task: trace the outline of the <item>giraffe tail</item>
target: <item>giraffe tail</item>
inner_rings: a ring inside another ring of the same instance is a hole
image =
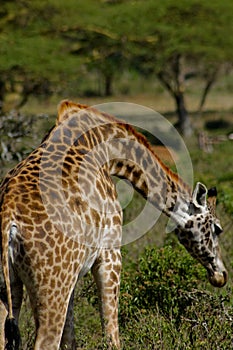
[[[5,282],[7,298],[8,308],[8,316],[5,322],[5,338],[7,342],[6,347],[7,350],[18,350],[20,343],[20,335],[18,326],[13,314],[12,296],[11,289],[10,270],[9,251],[12,239],[13,228],[17,227],[13,224],[10,230],[10,235],[2,233],[2,270]]]
[[[20,345],[20,335],[18,326],[16,320],[13,318],[7,318],[5,325],[5,337],[7,340],[6,350],[18,350]]]

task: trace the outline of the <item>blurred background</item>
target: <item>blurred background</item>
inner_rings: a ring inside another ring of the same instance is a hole
[[[0,7],[0,179],[13,166],[31,152],[40,142],[43,136],[54,123],[57,105],[61,99],[67,98],[90,105],[116,101],[131,102],[152,108],[163,115],[179,130],[188,148],[193,164],[195,181],[202,181],[209,187],[218,186],[218,213],[225,231],[220,240],[227,267],[230,272],[228,286],[218,292],[208,285],[201,267],[188,258],[186,253],[171,234],[165,235],[165,217],[142,239],[124,248],[125,254],[120,317],[121,331],[124,349],[229,349],[233,347],[232,323],[233,319],[232,282],[233,260],[232,232],[233,217],[233,2],[229,0],[166,0],[162,1],[150,0],[39,0],[3,0]],[[76,297],[81,303],[76,308],[76,331],[78,348],[94,349],[102,348],[100,324],[96,315],[97,307],[94,288],[89,274],[81,284]],[[31,349],[34,332],[26,298],[22,318],[23,349]],[[124,210],[125,222],[138,214],[143,206],[143,201],[135,194],[133,200]],[[164,148],[155,140],[151,139],[156,151],[167,164],[175,170],[173,150]],[[152,132],[156,126],[151,119],[144,127]],[[93,338],[93,327],[96,331]]]

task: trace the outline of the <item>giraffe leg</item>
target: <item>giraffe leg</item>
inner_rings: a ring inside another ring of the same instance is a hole
[[[66,319],[63,331],[61,343],[61,350],[74,350],[76,349],[75,342],[74,321],[73,305],[74,299],[74,291],[73,291],[70,299],[66,317]]]
[[[48,292],[44,290],[44,294],[39,298],[35,298],[37,299],[36,305],[32,305],[33,310],[35,319],[36,327],[36,340],[34,350],[58,350],[60,343],[65,322],[68,305],[69,298],[66,293],[61,292],[61,296],[57,297],[54,292],[50,289]]]
[[[120,281],[121,263],[121,254],[119,249],[103,249],[100,255],[95,262],[93,266],[92,271],[98,289],[100,304],[101,319],[102,323],[103,331],[106,336],[108,341],[111,349],[114,345],[118,349],[120,349],[119,333],[118,326],[118,302]]]
[[[57,266],[56,265],[45,268],[42,275],[40,275],[40,279],[28,281],[26,286],[35,320],[36,332],[36,338],[34,350],[58,350],[59,348],[65,323],[70,298],[76,282],[76,279],[72,264],[69,264],[66,271],[56,270]],[[72,349],[71,347],[66,349]]]
[[[15,280],[11,288],[12,292],[12,298],[13,314],[16,321],[18,323],[19,316],[21,308],[23,297],[23,285],[21,281],[22,280],[16,279],[18,280]]]

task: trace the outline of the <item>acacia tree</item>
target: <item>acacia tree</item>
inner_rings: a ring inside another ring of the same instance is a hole
[[[141,0],[136,1],[130,1],[110,2],[104,4],[101,17],[96,16],[95,29],[90,32],[83,27],[86,38],[92,37],[86,46],[82,44],[76,52],[80,54],[82,50],[89,58],[91,63],[102,72],[104,72],[106,78],[111,77],[111,81],[126,67],[134,68],[142,75],[155,74],[164,87],[168,90],[175,102],[180,129],[183,135],[188,136],[193,132],[186,103],[186,96],[187,82],[194,78],[201,78],[203,82],[203,89],[200,93],[200,110],[204,105],[207,95],[225,66],[229,66],[233,56],[233,41],[232,36],[227,34],[233,32],[233,3],[226,0],[216,0],[211,3],[207,0],[167,0],[158,4],[152,0],[145,2]],[[120,61],[114,58],[120,56]],[[97,35],[93,35],[94,31]]]
[[[9,0],[7,0],[1,4],[0,27],[0,41],[1,39],[0,52],[1,57],[0,64],[0,69],[1,73],[0,78],[0,98],[2,105],[6,94],[6,92],[15,92],[15,86],[21,85],[23,97],[20,104],[23,104],[23,101],[27,99],[27,95],[26,91],[30,94],[38,84],[36,81],[39,76],[35,71],[35,66],[39,66],[37,50],[36,45],[33,48],[32,43],[36,43],[36,38],[32,38],[32,35],[27,35],[32,29],[31,25],[35,17],[35,12],[30,9],[30,6],[24,6],[27,4],[20,1],[16,3]],[[42,74],[40,74],[40,79],[42,80]],[[29,89],[29,79],[31,83]]]
[[[0,18],[0,37],[1,41],[0,50],[1,57],[0,64],[1,77],[5,77],[7,72],[14,72],[13,77],[25,78],[25,82],[31,82],[26,86],[37,86],[37,82],[50,81],[54,86],[70,79],[78,79],[83,63],[89,71],[98,70],[104,80],[105,94],[111,94],[114,79],[118,79],[124,69],[135,69],[139,74],[148,75],[154,74],[169,92],[174,100],[176,107],[181,130],[186,136],[192,132],[186,102],[186,84],[194,77],[201,77],[204,84],[201,96],[200,108],[204,103],[207,95],[225,65],[232,61],[233,53],[233,36],[228,34],[233,32],[233,3],[228,0],[217,0],[210,2],[206,0],[168,0],[158,3],[153,0],[104,1],[100,2],[96,0],[58,2],[54,0],[40,0],[27,1],[6,1],[0,10],[4,12]],[[4,79],[0,80],[0,93],[4,95],[5,90]],[[24,72],[23,76],[15,73]],[[35,85],[30,83],[35,81]]]
[[[124,66],[124,51],[122,47],[122,43],[118,36],[114,33],[110,33],[106,30],[94,27],[85,28],[78,26],[62,28],[58,32],[65,40],[69,42],[69,52],[73,55],[80,57],[83,57],[83,62],[89,71],[98,71],[101,75],[104,82],[104,87],[103,96],[109,96],[113,94],[113,82],[117,72],[119,69],[123,70]]]
[[[3,105],[6,93],[17,91],[19,101],[15,101],[14,107],[21,107],[27,100],[30,95],[42,96],[45,98],[50,95],[53,90],[61,90],[65,84],[64,81],[68,80],[72,73],[78,75],[79,59],[71,56],[68,51],[64,51],[64,42],[60,37],[52,38],[46,34],[50,27],[50,22],[56,12],[56,7],[52,1],[41,0],[25,1],[17,1],[7,0],[1,4],[0,16],[0,106]]]
[[[201,1],[195,0],[188,1],[182,0],[178,2],[172,0],[164,2],[161,6],[163,10],[157,13],[154,27],[150,33],[154,40],[141,42],[136,54],[132,54],[132,62],[134,62],[136,69],[145,74],[155,74],[164,87],[167,89],[174,100],[176,106],[179,122],[180,130],[186,137],[192,133],[192,127],[190,121],[185,98],[187,82],[194,78],[198,77],[203,80],[203,91],[200,92],[200,110],[204,105],[207,95],[225,66],[229,68],[232,61],[233,53],[232,36],[227,34],[232,32],[233,18],[233,6],[232,2],[226,1],[217,1],[210,3],[205,0]],[[152,12],[153,4],[149,3]]]
[[[232,48],[232,38],[226,34],[232,26],[232,19],[229,23],[229,13],[233,13],[233,6],[226,1],[218,1],[211,3],[204,1],[194,1],[188,2],[184,0],[175,5],[170,4],[167,9],[167,13],[164,17],[164,22],[168,22],[171,17],[173,20],[173,27],[168,31],[171,35],[176,26],[175,36],[170,36],[173,40],[167,38],[166,43],[170,45],[164,51],[162,56],[168,51],[167,60],[165,57],[163,66],[159,69],[157,74],[162,83],[166,86],[175,99],[180,126],[182,133],[187,136],[191,133],[191,127],[185,102],[186,82],[195,77],[202,77],[204,84],[203,90],[200,94],[200,109],[204,104],[207,95],[217,78],[217,74],[226,63],[231,59],[233,52],[230,53],[229,46]]]

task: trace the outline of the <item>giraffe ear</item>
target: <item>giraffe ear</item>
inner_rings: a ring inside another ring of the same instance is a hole
[[[197,207],[197,208],[202,206],[206,207],[207,203],[207,189],[205,185],[199,182],[198,182],[193,192],[192,199],[193,204]]]
[[[208,201],[207,199],[208,205],[212,213],[215,214],[216,204],[217,195],[217,191],[216,187],[215,187],[208,189]]]

